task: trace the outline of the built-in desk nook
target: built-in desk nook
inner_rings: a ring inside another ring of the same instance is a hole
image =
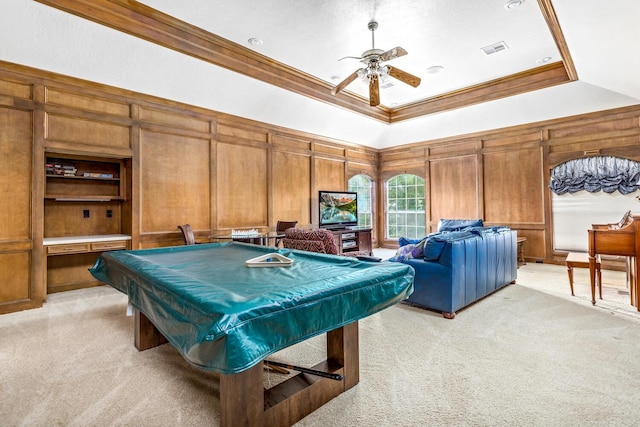
[[[46,151],[45,158],[43,261],[46,284],[46,293],[51,293],[95,286],[101,284],[91,276],[88,271],[102,252],[114,250],[131,249],[131,207],[127,189],[129,187],[130,161],[124,158],[115,158],[62,152]]]
[[[46,272],[47,293],[51,293],[95,286],[101,283],[94,279],[88,271],[93,265],[100,254],[105,251],[130,249],[131,236],[120,234],[102,235],[45,238],[43,242],[44,247]]]

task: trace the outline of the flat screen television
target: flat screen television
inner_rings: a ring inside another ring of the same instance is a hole
[[[335,229],[339,229],[357,225],[358,220],[357,217],[358,212],[357,201],[357,193],[346,191],[319,191],[319,226],[323,228]]]

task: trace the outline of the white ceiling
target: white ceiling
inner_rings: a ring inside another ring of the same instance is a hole
[[[340,0],[306,1],[282,0],[263,2],[252,0],[219,0],[214,2],[198,0],[177,1],[169,0],[141,0],[147,5],[326,81],[335,84],[364,65],[355,59],[338,60],[347,56],[359,56],[372,47],[371,33],[366,26],[372,19],[380,23],[375,35],[375,47],[386,51],[396,46],[404,47],[410,54],[388,63],[422,78],[424,82],[416,89],[392,79],[394,86],[381,90],[381,102],[389,106],[400,105],[502,77],[539,66],[536,61],[547,56],[554,62],[561,60],[553,39],[535,0],[525,1],[522,6],[511,10],[505,8],[505,0],[483,0],[456,2],[449,0],[408,0],[348,1]],[[492,55],[486,55],[480,48],[503,40],[510,48]],[[358,80],[347,88],[368,98],[368,86]],[[442,65],[444,70],[437,74],[427,74],[427,67]],[[253,37],[264,41],[261,46],[253,46],[247,41]],[[335,74],[340,80],[331,81]]]
[[[68,14],[30,0],[4,0],[0,20],[0,59],[192,104],[248,118],[378,148],[544,120],[640,103],[640,57],[637,53],[640,36],[640,0],[551,0],[578,74],[579,81],[503,99],[399,122],[390,125],[253,79]],[[363,65],[356,60],[338,58],[359,55],[371,47],[371,34],[366,25],[372,18],[380,22],[375,38],[376,48],[404,47],[410,54],[388,63],[422,78],[422,84],[415,89],[396,81],[394,86],[381,91],[381,103],[393,107],[540,66],[535,61],[547,56],[554,62],[562,60],[535,0],[526,0],[521,7],[507,11],[504,0],[359,0],[347,2],[343,0],[274,0],[258,2],[249,0],[143,0],[145,4],[249,48],[285,64],[334,84],[333,74],[342,78]],[[487,56],[480,48],[503,40],[510,49]],[[366,87],[356,81],[346,89],[366,97]],[[440,74],[428,74],[425,69],[436,64],[446,67]],[[254,47],[247,42],[252,36],[262,39],[264,44]]]

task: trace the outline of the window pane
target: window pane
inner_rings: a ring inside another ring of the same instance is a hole
[[[386,221],[387,227],[387,238],[398,238],[402,236],[413,238],[418,238],[426,235],[425,188],[424,178],[414,175],[402,174],[390,179],[385,186],[387,207]]]
[[[372,227],[372,199],[371,195],[373,186],[373,182],[366,176],[361,174],[353,176],[348,182],[348,190],[351,191],[357,192],[358,196],[358,226],[365,227]]]

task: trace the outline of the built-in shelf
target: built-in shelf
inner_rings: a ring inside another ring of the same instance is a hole
[[[103,251],[131,249],[131,235],[122,233],[130,233],[130,205],[126,199],[130,160],[68,153],[46,152],[44,168],[44,257],[43,264],[46,269],[47,293],[57,292],[101,285],[88,271]]]
[[[119,159],[113,159],[49,153],[46,158],[45,169],[45,199],[66,202],[72,201],[91,202],[100,202],[116,200],[125,200],[123,183],[124,171],[123,161]]]

